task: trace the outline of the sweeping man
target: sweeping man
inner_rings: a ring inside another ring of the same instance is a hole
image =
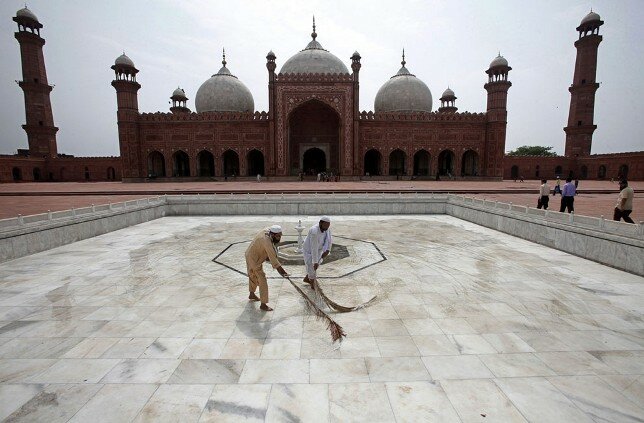
[[[281,265],[277,257],[277,252],[276,245],[281,241],[282,229],[279,225],[274,225],[259,232],[255,237],[245,252],[245,256],[249,281],[249,300],[254,301],[261,301],[260,309],[266,311],[272,311],[273,309],[267,305],[269,298],[267,281],[266,276],[263,270],[263,263],[268,260],[273,267],[285,278],[288,274]],[[259,288],[260,297],[258,298],[255,293],[258,286]]]
[[[330,229],[330,218],[327,216],[322,216],[317,224],[310,228],[303,245],[303,253],[307,274],[303,280],[311,285],[313,289],[317,277],[316,272],[323,259],[327,257],[331,249],[332,243],[332,237]]]

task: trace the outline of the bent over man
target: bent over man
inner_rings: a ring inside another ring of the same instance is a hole
[[[263,263],[268,260],[273,267],[284,277],[289,276],[278,261],[276,245],[281,241],[282,230],[279,225],[274,225],[269,228],[266,228],[257,234],[245,252],[245,256],[249,281],[249,300],[255,301],[260,300],[261,304],[260,309],[267,311],[272,311],[273,309],[267,305],[269,298],[267,281],[266,276],[263,270]],[[258,298],[255,293],[258,286],[259,286],[260,297]]]
[[[313,226],[309,229],[308,233],[303,245],[303,253],[307,274],[304,279],[304,282],[309,283],[313,289],[317,277],[316,272],[322,260],[328,256],[332,245],[332,238],[330,228],[330,218],[327,216],[322,216],[317,224]]]

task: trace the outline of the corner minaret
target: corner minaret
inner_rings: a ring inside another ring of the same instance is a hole
[[[454,91],[448,87],[443,93],[440,99],[441,103],[441,107],[437,110],[442,113],[454,113],[459,109],[455,105],[456,98]]]
[[[172,102],[172,106],[169,110],[174,114],[185,114],[190,113],[190,109],[187,107],[187,103],[188,99],[186,95],[184,90],[179,87],[174,90],[170,99]]]
[[[580,24],[576,29],[579,33],[579,38],[574,44],[577,49],[577,53],[573,81],[569,89],[571,96],[568,123],[564,130],[566,134],[565,156],[570,157],[588,156],[591,152],[593,131],[598,127],[594,124],[594,114],[595,94],[600,85],[596,81],[596,74],[598,47],[603,38],[599,33],[599,27],[604,23],[598,14],[592,11],[583,18]]]
[[[23,79],[17,82],[24,92],[26,124],[22,126],[27,135],[30,156],[39,157],[57,157],[57,149],[56,134],[58,130],[54,125],[50,96],[53,87],[48,83],[44,60],[43,49],[45,41],[40,35],[40,30],[43,26],[38,20],[35,14],[26,7],[17,12],[13,19],[18,25],[18,31],[14,34],[20,45]]]
[[[507,93],[512,84],[508,79],[508,73],[512,69],[509,65],[507,60],[499,54],[490,64],[489,69],[485,71],[488,75],[488,81],[484,86],[488,93],[487,100],[487,111],[486,140],[485,157],[483,167],[486,176],[503,178],[503,159],[505,147],[507,120]]]
[[[139,114],[138,107],[138,90],[142,87],[136,80],[136,75],[138,71],[135,67],[133,61],[124,53],[115,60],[115,64],[111,67],[115,72],[115,80],[110,84],[116,89],[117,97],[117,119],[119,135],[120,153],[123,171],[122,178],[137,178],[146,176],[142,164],[142,153],[140,150],[138,123]]]

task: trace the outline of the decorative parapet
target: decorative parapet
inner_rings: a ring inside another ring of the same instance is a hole
[[[142,113],[141,112],[139,121],[144,122],[148,122],[169,121],[173,122],[212,121],[268,121],[269,117],[268,113],[264,111],[261,112],[257,111],[253,113],[233,112],[212,112],[175,114],[168,112]]]
[[[312,83],[327,82],[353,82],[353,76],[350,74],[321,74],[317,73],[289,74],[285,74],[279,73],[276,78],[276,82],[308,82]]]
[[[427,112],[407,113],[380,112],[376,113],[370,111],[362,111],[359,115],[360,120],[375,121],[423,121],[446,122],[486,122],[487,118],[486,113],[472,113],[468,112],[452,113]]]

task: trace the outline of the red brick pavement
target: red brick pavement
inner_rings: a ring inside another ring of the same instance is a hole
[[[115,182],[77,183],[13,183],[0,185],[0,218],[13,217],[19,214],[26,215],[86,206],[118,202],[168,193],[172,194],[194,192],[206,193],[217,192],[286,192],[309,191],[327,192],[358,191],[366,192],[391,191],[425,191],[463,193],[464,195],[517,204],[534,206],[536,203],[539,181],[514,182],[510,180],[495,182],[461,181],[374,181],[320,182],[311,181],[299,182],[269,182],[241,181],[217,182],[123,183]],[[575,204],[577,214],[610,218],[616,201],[618,190],[617,184],[609,181],[581,181]],[[644,212],[644,181],[635,181],[630,183],[636,192],[633,216],[634,221],[643,220]],[[557,210],[561,199],[557,197],[551,197],[551,209]]]

